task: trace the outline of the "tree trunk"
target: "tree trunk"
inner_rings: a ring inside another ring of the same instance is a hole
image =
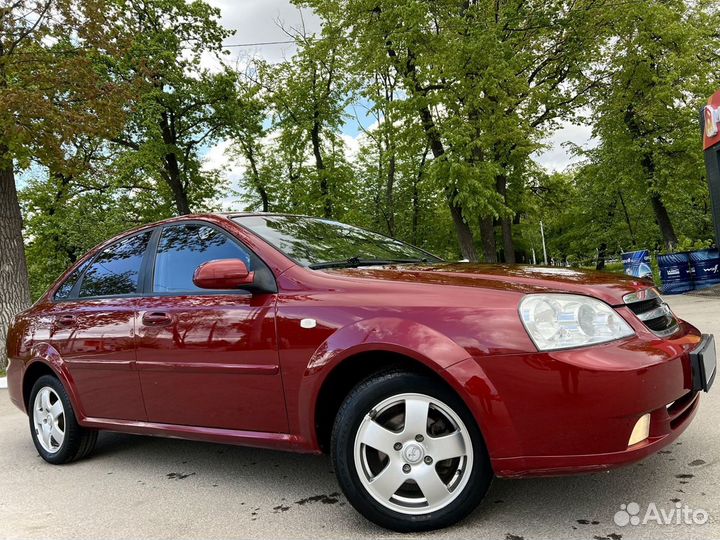
[[[678,240],[668,213],[663,201],[656,189],[654,180],[656,171],[655,162],[651,152],[646,150],[642,156],[641,163],[648,188],[651,202],[655,216],[656,221],[659,227],[664,243],[670,251],[677,245]],[[624,119],[625,124],[633,138],[639,140],[648,134],[641,129],[641,127],[638,122],[634,107],[631,105],[625,110]]]
[[[29,284],[22,233],[22,218],[18,201],[12,162],[6,159],[8,150],[5,146],[0,146],[0,213],[0,275],[0,368],[7,368],[6,345],[7,331],[15,315],[29,306],[30,301]]]
[[[174,152],[170,151],[164,156],[164,177],[173,194],[178,214],[184,215],[191,213],[186,187],[182,183],[180,168],[177,156]],[[163,142],[168,146],[175,147],[176,141],[173,131],[170,126],[168,114],[164,111],[161,116],[160,126],[163,137]]]
[[[655,169],[655,163],[652,155],[648,152],[642,157],[642,165],[645,173],[655,218],[660,230],[664,243],[668,250],[671,250],[679,243],[667,209],[659,194],[655,189],[654,185]]]
[[[459,206],[451,204],[450,209],[453,221],[458,237],[459,246],[464,259],[466,259],[470,262],[478,262],[477,252],[474,243],[472,232],[462,216],[462,212]]]
[[[502,217],[500,220],[502,234],[503,244],[504,262],[509,264],[516,263],[515,258],[514,245],[512,237],[512,220],[508,217]],[[503,199],[506,206],[508,206],[507,195],[507,177],[503,174],[501,174],[496,177],[496,189],[498,193]]]
[[[319,114],[315,110],[311,132],[311,141],[316,164],[316,168],[319,179],[320,190],[323,201],[323,216],[331,219],[333,212],[332,202],[330,198],[330,193],[328,180],[325,166],[321,150],[320,131]]]
[[[426,146],[419,164],[417,174],[413,177],[412,192],[412,238],[413,244],[417,245],[418,241],[420,210],[420,203],[419,184],[422,178],[429,150],[429,146]]]
[[[665,244],[668,250],[672,250],[678,243],[678,239],[675,232],[666,207],[658,193],[653,193],[651,196],[651,201],[657,223],[660,229]]]
[[[267,191],[262,183],[257,165],[257,162],[254,150],[251,143],[246,144],[242,142],[242,146],[251,168],[251,172],[254,186],[256,189],[261,199],[262,207],[262,212],[269,212],[269,197]]]
[[[396,167],[396,161],[394,145],[392,145],[389,149],[390,154],[388,164],[385,195],[386,220],[389,236],[393,238],[395,237],[395,220],[394,197],[394,190]]]
[[[483,253],[483,260],[487,263],[497,263],[497,250],[495,234],[494,221],[493,216],[483,217],[480,220],[480,226],[482,239]]]
[[[607,242],[602,242],[599,247],[598,252],[598,258],[596,264],[596,270],[600,271],[604,270],[605,266],[607,251]]]
[[[446,196],[453,221],[459,245],[463,258],[471,262],[477,262],[479,259],[475,245],[472,231],[462,215],[462,209],[455,201],[457,190],[454,188],[445,190]],[[445,152],[443,144],[433,120],[429,107],[425,106],[420,108],[420,114],[423,128],[427,138],[429,147],[432,152],[435,159],[441,158]]]
[[[452,217],[462,256],[470,262],[478,262],[478,257],[472,231],[462,215],[462,208],[456,202],[457,189],[445,189],[446,198]],[[445,152],[444,146],[434,122],[429,106],[422,101],[418,108],[422,127],[427,139],[428,145],[435,159],[441,158]],[[410,80],[409,92],[414,96],[423,98],[427,97],[427,90],[422,88],[418,81],[412,51],[407,51],[408,57],[406,63],[400,63],[396,52],[391,46],[391,42],[386,42],[386,51],[389,57],[395,62],[399,72]]]
[[[634,248],[637,244],[637,242],[628,211],[621,191],[618,192],[619,197],[623,210],[625,219],[631,239],[632,245]]]
[[[179,215],[185,215],[191,213],[188,197],[185,189],[180,178],[180,173],[176,155],[174,153],[170,153],[165,156],[164,165],[165,172],[164,177],[173,194],[177,211]]]

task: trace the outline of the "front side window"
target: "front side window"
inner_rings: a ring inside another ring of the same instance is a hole
[[[137,292],[141,264],[151,235],[151,231],[147,231],[122,240],[103,250],[94,260],[84,275],[80,286],[79,297],[111,296],[132,294]]]
[[[249,253],[226,234],[213,227],[197,224],[187,224],[164,227],[157,249],[153,282],[153,291],[165,293],[184,293],[203,290],[195,286],[192,279],[196,269],[205,262],[223,259],[240,259],[246,264],[249,270],[253,270]]]

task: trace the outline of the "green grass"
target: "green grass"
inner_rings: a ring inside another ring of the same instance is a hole
[[[618,273],[623,274],[625,273],[623,264],[624,263],[621,262],[617,263],[607,263],[605,267],[604,271],[614,273]]]
[[[0,378],[6,376],[6,372],[5,369],[1,368],[0,369]]]

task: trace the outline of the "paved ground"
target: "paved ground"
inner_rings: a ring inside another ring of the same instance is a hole
[[[26,418],[11,406],[4,389],[0,393],[0,537],[5,538],[201,538],[372,538],[393,536],[361,519],[341,496],[328,459],[193,442],[103,433],[93,458],[68,466],[54,467],[41,461],[30,441]],[[523,480],[495,480],[486,500],[471,517],[458,526],[430,535],[439,538],[491,538],[512,540],[538,538],[628,539],[633,538],[720,538],[720,492],[718,488],[720,448],[720,425],[716,416],[720,403],[719,385],[704,399],[696,421],[673,446],[640,464],[612,472],[578,477]],[[649,502],[668,513],[677,503],[708,512],[710,519],[705,525],[646,525],[618,527],[612,520],[622,503],[639,502],[642,516]],[[678,297],[670,300],[676,312],[705,331],[720,335],[720,299]]]

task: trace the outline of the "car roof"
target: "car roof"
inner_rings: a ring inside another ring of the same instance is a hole
[[[230,219],[236,217],[270,216],[293,217],[299,217],[315,219],[328,219],[333,222],[334,220],[317,216],[279,212],[247,211],[219,211],[215,212],[195,213],[176,216],[164,219],[155,223],[158,224],[168,221],[174,221],[185,218],[188,219],[195,219],[212,216],[224,217]]]

